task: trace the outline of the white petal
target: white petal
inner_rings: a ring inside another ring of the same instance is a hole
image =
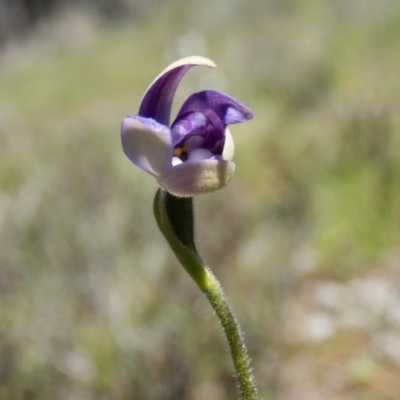
[[[232,160],[234,155],[235,149],[235,147],[233,139],[231,134],[228,128],[226,128],[225,131],[225,142],[222,154],[222,158],[225,160]]]
[[[172,165],[175,166],[177,165],[182,164],[183,161],[178,157],[174,156],[172,159]]]
[[[123,149],[125,153],[132,162],[139,167],[152,175],[157,176],[163,171],[171,167],[171,161],[173,152],[171,140],[170,130],[166,127],[151,120],[151,130],[136,119],[128,117],[123,120],[121,128],[121,136]]]
[[[196,162],[185,162],[179,165],[173,167],[160,174],[157,180],[159,184],[163,187],[170,193],[178,197],[189,197],[214,191],[222,188],[229,183],[233,175],[235,169],[235,165],[232,161],[220,160],[212,160],[209,159]]]

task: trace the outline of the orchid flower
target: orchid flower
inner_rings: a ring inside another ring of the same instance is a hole
[[[152,82],[143,96],[139,109],[138,115],[130,115],[123,119],[121,129],[122,147],[128,158],[136,165],[156,178],[158,183],[167,191],[176,197],[188,197],[217,190],[228,184],[235,170],[235,165],[232,160],[234,153],[234,144],[227,125],[243,122],[253,117],[252,112],[240,102],[224,93],[212,90],[203,91],[190,95],[180,109],[174,122],[170,125],[170,116],[173,99],[179,83],[187,71],[194,66],[216,67],[213,61],[198,55],[179,60],[168,67]]]

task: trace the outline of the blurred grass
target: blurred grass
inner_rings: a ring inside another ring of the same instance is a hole
[[[0,72],[0,275],[0,399],[236,399],[232,369],[221,334],[208,305],[174,259],[158,231],[151,213],[156,183],[128,162],[122,153],[119,140],[120,118],[136,111],[143,91],[161,69],[179,57],[199,53],[217,61],[217,71],[192,70],[178,92],[175,110],[190,92],[206,87],[225,90],[248,105],[256,116],[251,122],[232,128],[237,148],[237,172],[231,185],[222,191],[197,199],[198,237],[202,251],[221,280],[245,331],[263,399],[396,399],[400,385],[400,320],[399,253],[400,189],[400,86],[399,82],[400,8],[396,1],[301,1],[277,2],[168,2],[140,19],[105,27],[91,16],[74,12],[57,18],[25,42],[3,50]]]

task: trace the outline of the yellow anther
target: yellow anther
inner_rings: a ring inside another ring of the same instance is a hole
[[[174,148],[173,154],[175,155],[173,156],[180,157],[182,153],[182,148]]]
[[[183,154],[187,152],[187,149],[185,144],[183,147],[178,148],[174,148],[173,155],[177,157],[181,157],[182,155]]]

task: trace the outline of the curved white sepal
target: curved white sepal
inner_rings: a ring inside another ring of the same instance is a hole
[[[159,175],[157,179],[158,183],[170,193],[178,197],[192,197],[196,195],[207,193],[220,189],[227,185],[230,181],[233,175],[235,169],[235,165],[232,161],[224,160],[214,160],[209,159],[196,162],[183,163],[171,168]]]
[[[212,60],[202,56],[198,56],[190,56],[182,58],[174,62],[164,69],[153,81],[149,86],[146,91],[143,97],[145,97],[148,90],[162,77],[167,73],[173,69],[181,67],[190,65],[191,66],[203,66],[213,68],[217,67],[215,63]]]

